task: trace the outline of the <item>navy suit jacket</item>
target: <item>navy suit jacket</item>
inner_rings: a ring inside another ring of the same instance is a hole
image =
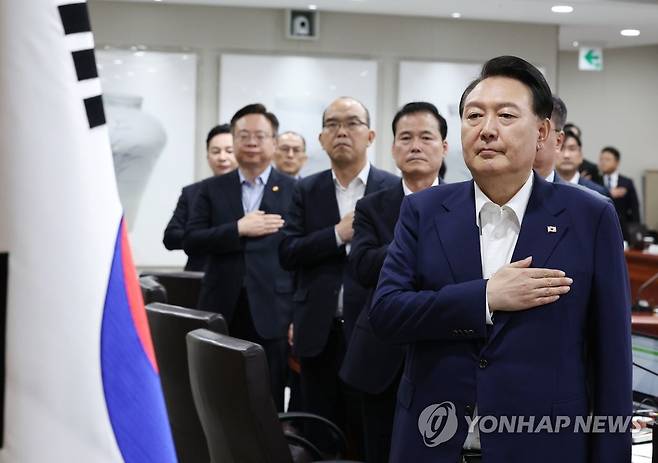
[[[632,179],[621,175],[618,175],[618,187],[626,188],[627,192],[623,197],[613,199],[619,217],[622,224],[635,223],[640,223],[640,216],[638,198]]]
[[[367,309],[370,305],[388,247],[393,238],[393,233],[404,195],[402,184],[400,180],[396,186],[366,196],[357,202],[353,227],[354,233],[349,261],[357,280],[363,287],[368,289],[368,296],[357,318],[340,372],[341,378],[347,383],[359,390],[372,394],[377,394],[386,390],[399,375],[404,359],[404,351],[401,346],[387,343],[375,336],[367,316]]]
[[[374,330],[380,337],[409,345],[399,391],[390,461],[453,463],[457,460],[467,434],[466,415],[472,415],[476,404],[479,416],[536,417],[535,428],[542,417],[567,416],[572,426],[557,433],[490,433],[480,433],[484,461],[488,463],[565,462],[613,463],[630,461],[630,433],[574,434],[574,419],[591,411],[598,416],[630,416],[632,405],[630,323],[630,292],[619,224],[613,207],[606,201],[572,187],[550,183],[535,175],[533,188],[511,261],[533,256],[532,267],[560,269],[574,280],[570,291],[554,303],[518,312],[496,312],[491,329],[485,324],[486,282],[482,276],[479,233],[475,218],[473,181],[432,188],[405,198],[393,242],[389,248],[369,316]],[[421,435],[422,418],[432,417],[433,403],[440,412]]]
[[[297,355],[307,357],[317,356],[325,347],[337,306],[340,288],[343,284],[343,313],[347,340],[367,296],[367,290],[357,283],[350,268],[346,268],[347,256],[344,245],[337,246],[334,227],[341,219],[335,193],[335,187],[330,170],[326,170],[297,181],[289,215],[283,230],[285,236],[278,249],[282,267],[295,272],[295,291],[293,296],[294,318],[294,350]],[[366,185],[365,196],[398,183],[400,178],[371,166]]]
[[[291,299],[293,285],[290,273],[282,269],[279,263],[277,249],[282,236],[281,232],[261,237],[239,237],[236,221],[244,216],[241,186],[237,170],[230,173],[207,179],[203,181],[191,216],[185,231],[184,246],[187,253],[204,253],[208,255],[207,267],[203,278],[198,308],[221,313],[230,325],[242,288],[246,289],[252,320],[259,335],[266,339],[285,338],[290,321]],[[292,178],[272,169],[263,194],[260,210],[269,213],[282,215],[285,221],[295,182]]]
[[[185,228],[192,208],[197,195],[200,189],[201,182],[197,182],[183,187],[175,209],[171,218],[164,232],[163,241],[164,246],[169,250],[183,249],[183,240]],[[206,255],[202,254],[188,254],[188,259],[185,268],[188,271],[204,271],[206,262]]]
[[[578,181],[578,184],[593,190],[606,197],[610,197],[609,191],[604,187],[599,184],[585,178],[581,176]]]

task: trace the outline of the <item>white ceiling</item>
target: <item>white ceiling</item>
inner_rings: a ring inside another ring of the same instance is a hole
[[[162,3],[193,4],[252,7],[307,9],[309,4],[316,4],[319,11],[333,11],[393,15],[442,17],[449,18],[454,11],[462,14],[461,18],[453,21],[478,20],[555,24],[560,26],[559,41],[561,50],[573,49],[573,42],[577,41],[582,45],[600,46],[604,48],[658,44],[658,0],[436,0],[231,0],[162,0]],[[574,11],[569,14],[556,14],[551,12],[551,5],[573,5]],[[638,37],[624,37],[620,35],[620,30],[629,28],[639,29],[642,34]],[[150,0],[123,0],[143,2]]]

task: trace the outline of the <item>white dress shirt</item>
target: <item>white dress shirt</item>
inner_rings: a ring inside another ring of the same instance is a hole
[[[365,166],[351,182],[345,188],[339,181],[333,169],[331,171],[335,189],[335,193],[341,219],[350,212],[354,211],[357,201],[364,196],[371,164],[367,162]],[[344,289],[342,284],[339,293],[337,308],[335,315],[337,317],[342,317],[343,311],[343,295]],[[345,244],[338,234],[336,227],[334,229],[337,246]],[[346,253],[349,254],[351,246],[349,242],[345,245]]]
[[[552,170],[551,172],[545,179],[547,182],[552,183],[555,181],[555,170]]]
[[[341,185],[333,169],[331,171],[335,189],[336,198],[339,210],[339,215],[341,219],[347,214],[355,209],[356,202],[364,196],[371,164],[366,163],[365,167],[361,170],[355,178],[345,187]],[[344,244],[335,227],[334,229],[337,245],[340,246]],[[346,254],[350,252],[350,243],[346,243]]]
[[[579,184],[580,174],[577,170],[575,174],[569,181],[569,183],[576,184],[576,185]]]
[[[491,201],[474,181],[476,222],[480,232],[480,242],[482,273],[484,279],[488,279],[503,266],[510,263],[533,186],[533,176],[531,171],[528,179],[518,192],[502,207]],[[467,449],[481,449],[477,425],[473,432],[469,432],[464,443],[463,447]],[[487,300],[486,305],[486,324],[493,324]],[[477,404],[473,415],[477,417]]]
[[[616,171],[611,174],[604,175],[604,186],[609,190],[616,188],[618,185],[619,175],[618,171]]]
[[[405,196],[409,195],[414,193],[407,185],[403,178],[402,182],[403,190]],[[439,182],[438,176],[430,186],[431,187],[436,186],[440,183]]]

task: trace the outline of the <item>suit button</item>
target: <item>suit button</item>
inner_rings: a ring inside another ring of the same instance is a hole
[[[465,410],[466,415],[471,416],[472,416],[474,409],[473,411],[473,406],[469,404],[470,405],[466,405]]]
[[[472,335],[474,332],[474,330],[470,329],[468,331],[467,329],[467,334]]]
[[[480,359],[479,363],[479,367],[482,369],[486,368],[488,365],[488,361],[485,359]]]

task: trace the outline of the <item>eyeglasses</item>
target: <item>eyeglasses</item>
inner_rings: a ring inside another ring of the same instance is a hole
[[[304,152],[304,149],[300,147],[294,147],[283,145],[278,145],[278,150],[282,152],[287,153],[291,151],[296,155],[300,154]]]
[[[323,130],[332,133],[338,131],[340,127],[344,127],[347,130],[351,132],[358,130],[362,126],[367,126],[368,124],[356,118],[353,118],[346,121],[331,120],[327,121],[323,124]]]
[[[264,132],[257,132],[253,133],[247,132],[238,132],[237,137],[238,141],[242,144],[249,142],[253,137],[258,144],[262,144],[266,139],[274,137],[273,136]]]

